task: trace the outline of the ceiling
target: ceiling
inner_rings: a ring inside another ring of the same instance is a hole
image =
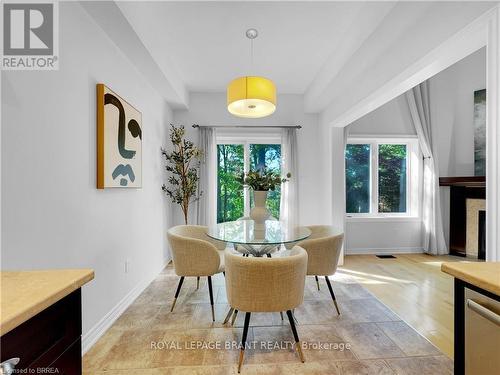
[[[424,57],[498,3],[471,1],[380,1],[323,1],[319,2],[251,1],[239,2],[219,1],[185,2],[157,1],[121,1],[107,7],[101,2],[94,2],[86,8],[126,54],[137,60],[137,66],[142,67],[147,59],[151,60],[150,67],[142,69],[149,79],[175,108],[188,106],[189,92],[224,92],[230,80],[243,75],[263,75],[275,81],[279,93],[304,94],[304,111],[319,113],[327,109],[333,119],[347,112]],[[250,63],[250,43],[244,35],[248,28],[258,28],[259,36],[254,43],[254,64]]]
[[[161,2],[119,2],[118,5],[134,29],[160,66],[172,65],[180,75],[190,91],[224,91],[228,82],[238,76],[254,74],[262,75],[273,79],[281,93],[304,93],[326,61],[335,51],[354,24],[360,37],[369,33],[377,25],[370,22],[365,22],[364,16],[370,13],[372,18],[378,20],[393,7],[395,3],[353,2],[293,2],[284,4],[279,2],[211,2],[192,3]],[[250,42],[245,36],[245,31],[252,26],[260,32],[254,43],[254,63],[252,68],[250,58]]]

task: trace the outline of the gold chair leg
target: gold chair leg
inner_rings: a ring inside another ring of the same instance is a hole
[[[300,359],[303,364],[305,362],[305,360],[302,350],[300,341],[298,342],[296,342],[296,347],[299,354]]]
[[[231,307],[227,314],[225,319],[223,323],[224,324],[226,324],[229,320],[231,317],[233,313],[234,309]]]
[[[242,364],[243,363],[244,355],[244,350],[243,348],[241,349],[240,350],[238,365],[238,373],[240,373]]]
[[[325,279],[327,283],[331,296],[335,306],[336,310],[338,314],[339,315],[340,315],[340,311],[338,306],[334,292],[332,287],[328,276],[325,276]]]
[[[231,325],[233,326],[235,322],[238,312],[238,310],[234,310],[233,316],[231,321]]]
[[[184,279],[184,276],[181,276],[178,285],[174,298],[173,303],[171,307],[171,312],[172,312],[175,306],[177,298],[178,298]]]
[[[245,349],[247,336],[249,325],[251,314],[250,312],[246,312],[245,315],[244,325],[241,343],[240,354],[238,364],[238,373],[240,373],[244,357],[244,351]],[[237,310],[234,311],[237,312]]]
[[[303,364],[305,361],[300,342],[298,334],[296,329],[295,322],[293,314],[291,310],[287,310],[287,316],[289,320],[290,325],[295,341],[296,348],[299,354],[300,359]]]

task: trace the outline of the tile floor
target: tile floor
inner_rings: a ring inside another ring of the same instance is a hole
[[[452,373],[454,363],[404,322],[349,276],[338,273],[331,279],[342,314],[337,315],[324,280],[320,279],[321,290],[318,291],[313,277],[307,277],[304,303],[295,311],[300,339],[308,347],[303,351],[307,362],[301,363],[292,345],[293,337],[287,320],[282,321],[279,313],[265,314],[252,314],[248,338],[256,346],[246,350],[242,374],[402,374],[435,375]],[[216,322],[212,322],[206,278],[200,282],[200,289],[196,291],[196,278],[186,278],[173,314],[170,309],[178,279],[170,265],[158,276],[92,348],[83,358],[83,371],[85,375],[123,374],[146,375],[173,374],[237,374],[238,350],[236,346],[241,338],[244,314],[239,314],[234,326],[222,324],[228,309],[223,276],[218,275],[213,278]],[[206,346],[197,350],[196,345]]]

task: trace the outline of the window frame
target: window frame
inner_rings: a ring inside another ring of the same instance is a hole
[[[400,136],[396,137],[392,136],[349,136],[346,141],[346,144],[366,144],[370,145],[370,183],[369,187],[370,203],[370,211],[367,213],[349,213],[345,212],[345,216],[348,221],[363,220],[369,221],[374,220],[380,221],[385,220],[389,221],[402,219],[407,220],[413,219],[418,220],[420,215],[419,201],[420,191],[420,184],[421,154],[416,136]],[[378,212],[379,187],[379,172],[378,168],[379,164],[379,144],[391,144],[406,145],[407,154],[406,161],[406,212]],[[345,185],[345,158],[344,160],[344,189]]]
[[[244,133],[240,133],[236,134],[217,134],[216,139],[216,147],[220,144],[234,144],[243,145],[244,153],[244,172],[247,173],[250,167],[250,144],[278,144],[282,146],[281,134],[274,134],[270,133],[261,135]],[[244,204],[244,211],[243,216],[247,218],[250,214],[250,192],[248,188],[243,188]],[[218,215],[216,211],[214,215]],[[216,172],[217,174],[217,167]]]

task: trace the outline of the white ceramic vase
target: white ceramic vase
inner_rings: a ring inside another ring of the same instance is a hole
[[[255,229],[262,230],[265,226],[265,221],[271,216],[269,211],[266,207],[266,203],[268,191],[253,191],[254,199],[254,206],[250,212],[250,218],[254,221],[255,225]]]

